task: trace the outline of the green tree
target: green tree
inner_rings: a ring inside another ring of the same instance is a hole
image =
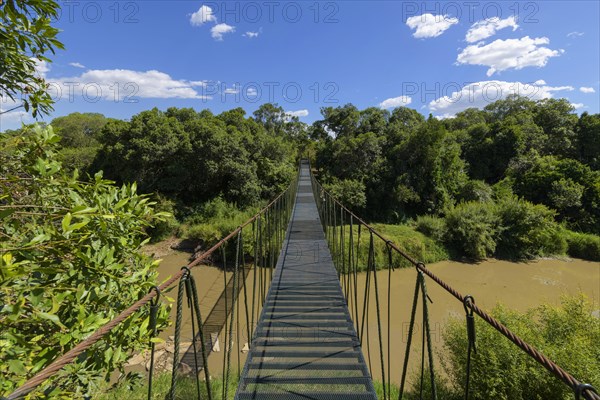
[[[2,333],[0,346],[0,395],[6,395],[147,293],[157,280],[156,262],[141,253],[140,248],[145,242],[144,230],[148,228],[154,219],[165,216],[154,212],[148,198],[137,193],[135,184],[115,187],[98,173],[90,183],[79,182],[76,175],[65,175],[57,158],[57,144],[61,139],[49,128],[33,127],[13,135],[0,136],[0,246],[0,325]],[[114,369],[122,371],[129,354],[147,345],[149,315],[146,309],[137,313],[80,356],[66,371],[43,383],[37,393],[46,392],[42,397],[79,398],[91,395],[99,380],[107,380]],[[165,309],[159,315],[161,323],[165,323]]]
[[[553,156],[535,157],[517,168],[513,168],[509,173],[514,180],[514,190],[516,194],[534,203],[543,204],[558,211],[557,219],[567,222],[572,229],[586,231],[591,233],[600,234],[600,171],[595,171],[574,159],[559,159]]]
[[[110,119],[99,113],[80,113],[76,112],[66,116],[58,117],[52,120],[51,125],[55,131],[61,138],[61,143],[60,158],[65,169],[72,172],[76,169],[83,172],[91,172],[90,168],[100,148],[100,144],[99,140],[102,129]]]
[[[16,102],[20,102],[26,111],[31,111],[35,118],[39,113],[46,114],[52,110],[52,100],[47,90],[47,85],[43,77],[36,74],[36,63],[41,62],[52,62],[47,56],[48,52],[54,53],[56,49],[64,49],[63,44],[56,38],[59,30],[51,26],[51,19],[58,17],[59,5],[55,0],[7,0],[0,3],[0,97],[7,97]]]
[[[600,170],[600,114],[595,114],[591,115],[584,111],[580,117],[576,129],[576,150],[579,161],[588,165],[595,170]]]
[[[473,202],[467,202],[458,205],[447,213],[446,218],[446,242],[459,254],[463,254],[470,258],[477,260],[486,258],[491,256],[495,253],[497,244],[498,233],[501,221],[496,212],[495,205],[487,203]]]
[[[567,99],[556,99],[548,98],[536,102],[533,110],[535,123],[542,128],[547,139],[544,144],[542,154],[569,157],[576,155],[576,135],[575,131],[578,120],[577,116],[574,112],[574,108]]]
[[[349,136],[354,136],[358,129],[360,118],[360,112],[353,104],[347,104],[340,107],[325,107],[321,108],[321,114],[325,118],[317,123],[328,131],[333,133],[334,137]]]

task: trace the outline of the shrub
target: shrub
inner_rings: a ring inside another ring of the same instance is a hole
[[[566,231],[566,238],[568,245],[568,252],[569,256],[592,261],[600,261],[600,236],[589,234],[579,233],[570,231]]]
[[[161,195],[157,194],[155,198],[156,205],[154,210],[164,213],[165,217],[162,219],[153,223],[151,227],[146,230],[151,239],[151,242],[157,242],[166,238],[174,234],[179,224],[173,215],[175,211],[174,205],[175,205],[174,201],[168,199]]]
[[[336,199],[347,207],[353,210],[358,210],[365,207],[366,203],[365,185],[361,181],[350,179],[346,179],[344,180],[336,180],[332,183],[328,184],[324,184],[324,188]]]
[[[493,204],[474,202],[468,202],[460,204],[448,212],[446,216],[447,235],[446,240],[449,245],[454,249],[467,256],[474,259],[482,259],[494,254],[499,223],[499,219],[495,212],[495,207]]]
[[[564,297],[559,307],[544,305],[523,313],[518,313],[497,305],[491,314],[527,342],[580,380],[598,387],[600,383],[600,349],[597,345],[600,341],[600,319],[592,315],[593,308],[591,302],[582,294],[572,297]],[[572,390],[556,378],[529,356],[485,322],[476,317],[477,353],[473,355],[471,367],[471,399],[527,400],[532,399],[561,400],[573,398]],[[464,393],[467,339],[464,318],[451,321],[444,333],[445,351],[443,358],[443,365],[449,374],[450,386],[457,394]]]
[[[415,228],[417,231],[422,233],[440,243],[442,243],[447,233],[447,229],[446,222],[443,218],[438,217],[429,215],[425,215],[421,216],[418,216],[415,222]]]
[[[566,250],[566,242],[561,234],[561,230],[554,218],[555,212],[542,205],[535,205],[527,201],[513,197],[503,199],[497,203],[497,211],[501,225],[497,253],[501,257],[513,259],[530,259],[545,255],[564,254]]]
[[[493,191],[491,187],[485,182],[480,180],[468,180],[465,184],[460,190],[458,196],[458,200],[466,202],[471,201],[477,201],[486,202],[491,200],[493,195]]]

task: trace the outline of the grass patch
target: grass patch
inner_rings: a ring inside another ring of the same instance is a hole
[[[417,231],[413,227],[405,225],[375,224],[371,226],[383,236],[391,241],[413,259],[427,263],[432,263],[449,259],[448,253],[445,248],[432,239]],[[367,270],[368,262],[370,238],[369,231],[362,226],[359,237],[359,228],[355,225],[352,232],[353,236],[353,254],[358,272]],[[341,271],[349,269],[350,225],[345,225],[343,231],[344,252],[341,251],[341,228],[337,227],[335,245],[331,240],[331,231],[328,237],[330,241],[329,246],[337,268]],[[390,262],[387,243],[374,235],[374,253],[375,265],[377,269],[386,269]],[[408,267],[412,265],[396,252],[392,251],[391,265],[395,268]]]
[[[93,396],[91,400],[147,400],[148,390],[148,383],[146,379],[144,383],[133,384],[130,382],[121,382],[113,387],[108,387]],[[197,392],[197,386],[195,378],[191,377],[178,376],[175,394],[175,399],[182,400],[196,399],[198,397]],[[165,399],[169,391],[171,384],[171,373],[156,374],[153,380],[153,399]],[[223,379],[214,377],[211,381],[211,391],[213,395],[213,399],[221,399],[223,391]],[[239,380],[236,374],[233,374],[228,385],[227,399],[233,399],[238,385]],[[200,390],[201,398],[207,398],[207,394],[205,382],[201,380],[200,385]]]

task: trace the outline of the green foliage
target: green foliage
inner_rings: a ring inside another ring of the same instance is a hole
[[[187,205],[202,203],[220,196],[242,208],[258,203],[262,199],[271,198],[285,188],[294,175],[296,168],[296,143],[289,138],[267,133],[264,127],[251,118],[246,118],[243,109],[234,109],[217,116],[206,110],[199,113],[191,109],[169,108],[165,113],[155,109],[142,112],[132,117],[131,122],[111,121],[104,126],[100,139],[102,147],[93,166],[94,170],[104,170],[107,176],[119,182],[137,182],[141,190],[148,192],[157,192],[171,199]]]
[[[566,240],[568,244],[568,251],[569,256],[592,261],[600,261],[600,236],[589,234],[579,233],[570,231],[566,231]]]
[[[483,181],[479,180],[469,180],[461,187],[459,192],[457,196],[456,195],[457,200],[465,202],[471,201],[475,201],[486,202],[491,201],[493,197],[493,190],[488,184]]]
[[[501,227],[499,234],[496,253],[499,257],[513,259],[530,259],[542,256],[564,254],[566,250],[566,242],[558,225],[554,220],[555,213],[542,205],[535,205],[527,201],[515,197],[504,199],[497,203],[496,211],[499,217]]]
[[[445,219],[439,217],[427,215],[418,216],[415,222],[415,229],[439,243],[443,243],[446,237],[447,233],[447,227]]]
[[[407,254],[419,261],[426,263],[432,263],[449,259],[448,254],[442,245],[407,225],[373,224],[373,228],[387,239],[391,241]],[[368,230],[363,227],[359,230],[358,225],[353,225],[353,233],[354,253],[357,260],[356,267],[358,271],[367,270],[370,238]],[[387,269],[389,264],[389,254],[388,247],[384,241],[374,236],[374,252],[376,269]],[[341,236],[340,228],[338,225],[338,234],[335,250],[330,242],[330,246],[337,268],[343,270],[339,256],[341,252],[340,240]],[[400,268],[412,266],[409,262],[392,250],[392,268]],[[350,225],[344,225],[344,245],[347,250],[350,245]],[[349,269],[348,261],[344,258],[344,269]]]
[[[561,159],[551,156],[536,157],[511,171],[514,181],[515,193],[532,202],[544,204],[558,211],[558,219],[566,222],[570,228],[600,235],[600,171],[596,171],[574,159]]]
[[[365,187],[363,183],[356,180],[346,179],[344,180],[336,180],[332,183],[324,184],[324,188],[334,197],[351,210],[359,210],[365,207],[366,203]]]
[[[426,120],[416,111],[402,106],[390,112],[369,108],[360,111],[350,103],[342,107],[322,109],[323,119],[314,123],[310,134],[317,140],[315,162],[321,181],[335,184],[337,180],[353,179],[364,185],[366,200],[363,215],[373,221],[403,223],[422,215],[442,216],[461,202],[488,202],[509,199],[516,195],[535,204],[542,204],[557,211],[556,219],[574,230],[600,234],[600,144],[600,114],[577,116],[567,99],[546,99],[534,101],[516,94],[487,105],[483,110],[471,108],[458,113],[455,118],[439,121],[433,118]],[[470,255],[488,253],[493,245],[484,251],[471,249]],[[533,253],[550,251],[539,247]],[[519,256],[529,257],[529,249]],[[485,241],[492,245],[492,235]],[[553,249],[561,249],[559,242]]]
[[[591,115],[586,112],[583,112],[579,119],[576,130],[577,135],[576,144],[576,149],[578,158],[582,163],[586,164],[595,170],[600,170],[600,114],[595,114]]]
[[[145,230],[150,237],[152,242],[157,242],[167,238],[175,234],[179,225],[178,221],[174,218],[175,210],[175,202],[164,197],[159,194],[154,196],[156,205],[154,207],[155,211],[165,214],[165,217],[159,220],[153,221],[151,226]]]
[[[446,214],[447,237],[446,241],[452,248],[469,257],[477,260],[485,258],[493,255],[496,249],[496,243],[500,220],[496,213],[495,206],[492,204],[475,202],[469,202],[460,204]]]
[[[164,217],[162,213],[155,213],[148,198],[137,194],[136,184],[117,187],[97,174],[90,183],[78,182],[75,176],[65,175],[57,159],[56,144],[61,140],[50,128],[32,127],[15,134],[0,136],[0,217],[2,221],[0,228],[1,259],[0,265],[0,325],[3,329],[0,344],[0,395],[6,395],[148,292],[156,282],[156,263],[139,251],[145,240],[144,231],[154,219]],[[55,396],[78,398],[88,395],[99,380],[107,379],[114,369],[122,370],[128,354],[147,344],[149,315],[147,309],[143,309],[111,332],[102,340],[86,351],[60,374],[42,384],[40,390]],[[163,308],[159,314],[161,324],[165,322],[166,312]]]
[[[46,114],[52,110],[52,99],[48,91],[48,87],[44,79],[36,70],[36,63],[41,62],[51,62],[46,56],[48,52],[54,53],[56,49],[64,49],[63,44],[56,38],[59,30],[51,26],[51,20],[59,17],[59,4],[53,0],[11,0],[0,3],[0,97],[6,96],[14,101],[21,97],[23,107],[27,111],[31,110],[34,117],[39,113]]]
[[[523,314],[498,306],[493,310],[492,315],[527,342],[573,375],[579,380],[596,386],[600,385],[600,349],[597,345],[600,340],[600,319],[592,315],[593,305],[583,294],[572,297],[564,297],[560,306],[542,305]],[[476,317],[477,347],[477,354],[473,355],[471,369],[471,399],[528,400],[532,399],[561,400],[574,398],[570,388],[556,378],[524,352],[482,320]],[[445,349],[444,366],[449,375],[450,383],[448,389],[454,391],[457,396],[464,392],[467,340],[464,319],[457,319],[450,323],[444,334]]]
[[[184,223],[180,228],[179,236],[198,241],[201,247],[205,250],[211,247],[254,215],[258,210],[254,208],[249,208],[245,210],[239,210],[233,203],[228,203],[221,198],[216,198],[198,207],[196,211],[184,219]],[[245,241],[245,253],[251,254],[252,241],[249,239]]]

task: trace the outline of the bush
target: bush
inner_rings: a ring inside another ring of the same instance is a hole
[[[447,235],[446,242],[455,250],[469,257],[477,260],[485,258],[494,254],[496,247],[496,240],[500,221],[496,214],[494,204],[474,202],[468,202],[460,204],[446,214]]]
[[[165,217],[159,221],[155,221],[146,231],[153,243],[166,239],[175,233],[177,228],[179,225],[178,221],[174,218],[175,206],[174,201],[168,199],[161,195],[157,194],[155,197],[155,210],[164,213]]]
[[[580,380],[598,387],[600,383],[600,346],[600,319],[592,315],[593,305],[583,294],[572,297],[563,297],[560,307],[543,305],[522,314],[498,306],[492,311],[493,316],[526,341]],[[471,367],[471,399],[527,400],[531,399],[560,400],[574,398],[571,389],[552,375],[529,356],[485,322],[476,317],[477,353],[473,355]],[[457,394],[464,393],[467,339],[464,318],[453,320],[444,332],[445,350],[443,365],[449,374],[450,386]]]
[[[486,202],[492,200],[493,192],[492,188],[485,182],[480,180],[468,180],[465,184],[460,190],[458,196],[458,200],[463,202],[474,201]]]
[[[504,258],[515,259],[530,259],[541,256],[549,255],[564,254],[567,247],[566,242],[561,233],[561,229],[554,219],[555,212],[542,205],[535,205],[527,201],[514,197],[503,199],[497,203],[497,212],[500,219],[501,226],[498,244],[497,255]]]
[[[420,232],[415,231],[413,227],[406,225],[373,224],[373,228],[383,236],[391,241],[407,254],[418,261],[426,263],[431,263],[449,259],[445,248]],[[369,244],[370,240],[369,232],[365,227],[361,228],[360,241],[358,234],[358,225],[353,226],[354,256],[357,260],[357,270],[362,271],[366,270],[368,263]],[[374,237],[374,247],[375,265],[377,269],[387,269],[389,264],[389,255],[386,243],[378,237]],[[344,263],[344,268],[348,268],[348,257],[350,242],[350,227],[345,224],[344,231],[345,254]],[[392,267],[399,268],[410,266],[409,262],[394,251],[392,251]],[[339,260],[340,254],[340,236],[337,236],[336,246],[329,244],[334,260]],[[336,265],[339,269],[343,268],[340,261]],[[341,228],[338,227],[338,235]]]
[[[568,251],[569,256],[583,259],[591,261],[600,261],[600,236],[589,234],[579,233],[570,231],[566,231],[566,238],[568,246]]]
[[[447,230],[446,221],[442,218],[434,216],[428,215],[418,216],[415,222],[415,229],[420,232],[433,239],[438,243],[442,243],[447,234]]]
[[[323,185],[326,190],[336,199],[351,210],[359,210],[365,207],[366,203],[365,185],[361,181],[350,179],[345,179],[343,180],[336,180],[332,183]]]

